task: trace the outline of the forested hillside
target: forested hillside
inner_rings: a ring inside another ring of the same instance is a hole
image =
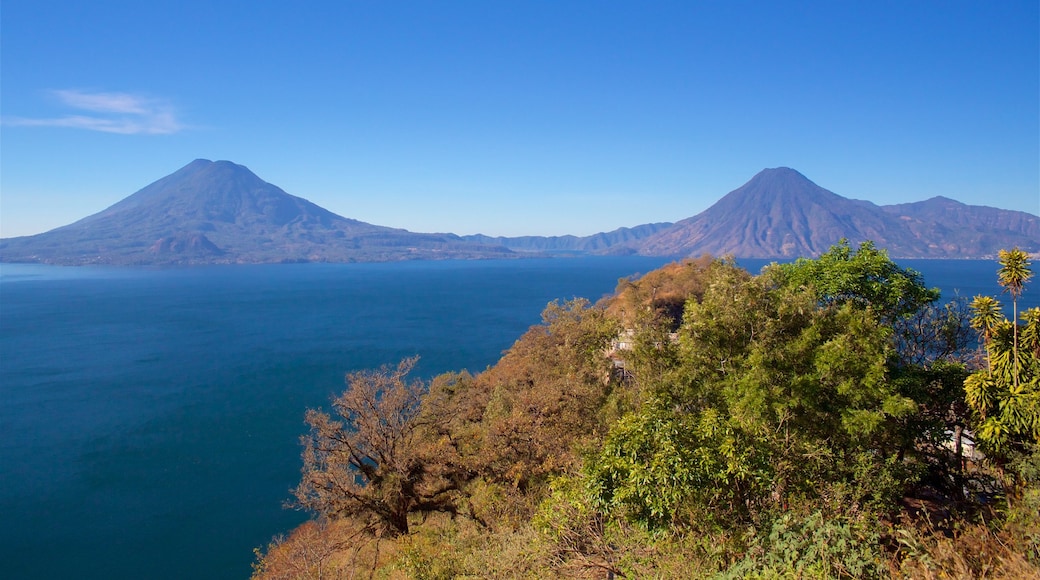
[[[1036,577],[1040,570],[1040,309],[1016,310],[1031,273],[1026,254],[1002,251],[1000,281],[1013,301],[1012,320],[1005,319],[994,297],[942,304],[916,272],[898,266],[868,242],[854,249],[842,242],[817,259],[770,266],[755,276],[726,259],[703,258],[676,263],[637,279],[622,279],[614,296],[595,305],[583,300],[549,304],[542,317],[494,366],[479,374],[449,373],[428,382],[408,377],[416,359],[347,376],[347,389],[325,410],[308,410],[302,474],[293,504],[312,513],[314,519],[259,552],[255,578],[414,577],[740,578]]]

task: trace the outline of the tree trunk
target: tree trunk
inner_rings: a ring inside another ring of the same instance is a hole
[[[388,524],[390,533],[394,536],[405,535],[409,534],[408,514],[408,510],[396,510],[387,516],[386,523]]]
[[[954,476],[954,481],[957,488],[956,492],[959,499],[964,500],[964,492],[963,473],[964,469],[963,446],[963,425],[957,424],[954,429],[954,440],[955,446],[956,464]]]

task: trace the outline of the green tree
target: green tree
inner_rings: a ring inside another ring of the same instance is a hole
[[[1040,337],[1040,312],[1034,308],[1023,313],[1022,319],[1025,323],[1020,331],[1018,320],[1008,320],[999,314],[997,301],[989,297],[977,296],[973,302],[974,317],[971,325],[979,332],[987,353],[987,369],[970,374],[964,381],[965,400],[976,416],[976,435],[987,454],[1001,467],[1011,458],[1032,443],[1040,443]],[[1017,315],[1017,300],[1030,276],[1029,261],[1025,253],[1017,249],[1010,251],[1001,251],[998,281],[1016,302],[1014,309]]]
[[[916,402],[918,411],[904,417],[892,433],[899,439],[898,448],[919,461],[925,461],[937,481],[948,481],[944,474],[953,466],[955,479],[960,477],[960,436],[968,420],[962,385],[971,343],[970,308],[963,300],[955,298],[944,305],[938,305],[939,289],[926,287],[920,273],[896,264],[870,242],[863,242],[855,252],[843,241],[815,260],[802,259],[793,263],[774,267],[782,284],[804,288],[814,293],[825,308],[848,303],[871,312],[892,339],[893,359],[889,361],[889,378],[903,394]],[[955,456],[951,457],[943,451],[949,429],[954,433]],[[958,494],[961,487],[954,482],[950,492]],[[935,449],[935,453],[924,453],[927,448]]]
[[[1014,383],[1017,389],[1019,368],[1018,357],[1018,328],[1017,321],[1018,317],[1017,306],[1018,297],[1022,294],[1025,285],[1032,275],[1028,255],[1017,247],[1010,250],[1000,250],[998,258],[1000,268],[998,272],[998,281],[1005,291],[1011,295],[1013,304],[1013,313],[1012,320],[1016,321],[1013,327],[1013,345],[1015,366]]]
[[[1034,357],[1040,358],[1040,307],[1036,307],[1026,310],[1020,317],[1026,324],[1020,336],[1021,346],[1031,351]]]
[[[899,437],[900,421],[918,408],[891,379],[887,364],[891,357],[891,329],[880,324],[878,310],[859,300],[821,301],[815,290],[792,283],[776,268],[754,278],[731,263],[719,262],[711,267],[702,301],[688,303],[678,334],[678,362],[662,382],[647,391],[651,400],[613,426],[598,456],[586,467],[590,490],[600,508],[622,512],[653,527],[708,518],[731,525],[783,509],[793,501],[829,497],[833,508],[847,501],[889,506],[910,473],[900,456],[907,437]]]
[[[889,258],[886,251],[877,249],[873,243],[868,241],[861,243],[855,252],[849,246],[847,240],[843,239],[817,259],[802,258],[793,263],[776,266],[781,274],[785,284],[807,288],[813,291],[824,304],[841,304],[850,301],[861,307],[870,309],[879,319],[890,322],[897,318],[914,314],[923,306],[937,300],[940,294],[937,288],[925,288],[921,274],[909,268],[901,268]]]
[[[974,297],[971,307],[973,314],[970,325],[979,332],[982,339],[981,347],[987,351],[987,369],[992,375],[992,361],[988,354],[988,346],[998,325],[1005,321],[999,302],[992,297],[979,295]]]

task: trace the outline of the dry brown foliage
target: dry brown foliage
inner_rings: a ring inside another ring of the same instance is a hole
[[[322,520],[309,521],[295,529],[288,537],[276,538],[262,555],[258,549],[258,561],[254,565],[253,580],[340,580],[373,578],[377,570],[393,560],[397,552],[395,543],[379,537],[371,528],[363,526],[352,520]]]
[[[715,259],[707,254],[695,259],[688,259],[666,265],[635,280],[623,279],[619,282],[615,296],[609,299],[606,305],[606,311],[611,315],[623,320],[626,326],[633,327],[639,317],[649,314],[653,318],[665,318],[671,321],[672,328],[677,327],[682,318],[684,307],[687,301],[692,298],[699,300],[703,296],[705,289],[705,274]]]
[[[545,323],[530,329],[503,357],[496,366],[477,377],[475,387],[482,392],[480,399],[486,402],[479,425],[481,448],[474,466],[492,481],[506,482],[522,490],[552,474],[560,473],[574,466],[576,444],[605,430],[599,411],[609,391],[610,363],[602,354],[619,327],[602,310],[589,306],[586,301],[579,300],[564,304],[550,304],[544,315]]]
[[[892,577],[932,580],[947,579],[996,579],[1003,580],[1040,578],[1040,567],[1028,560],[1024,551],[1017,541],[1004,531],[991,529],[986,523],[964,524],[949,530],[941,530],[925,522],[918,525],[900,528],[895,531],[897,549],[890,564]]]
[[[420,401],[427,388],[422,381],[407,381],[406,376],[417,362],[416,358],[402,360],[396,368],[384,367],[376,371],[362,371],[347,374],[348,389],[333,401],[333,408],[339,420],[320,410],[309,410],[306,419],[311,431],[304,437],[303,468],[301,482],[294,492],[298,506],[325,517],[356,517],[378,528],[381,533],[388,535],[404,534],[409,532],[408,515],[413,512],[434,511],[455,511],[455,500],[461,484],[448,465],[439,460],[435,441],[432,447],[426,444],[426,432],[420,413]]]

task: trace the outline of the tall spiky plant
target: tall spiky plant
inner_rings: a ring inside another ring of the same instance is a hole
[[[989,345],[994,331],[1003,319],[1000,302],[990,296],[976,295],[970,305],[973,315],[970,322],[971,327],[979,331],[983,340],[982,344],[987,354],[987,369],[992,375],[992,359],[989,350]]]
[[[971,305],[973,315],[971,326],[979,331],[987,353],[987,371],[978,370],[967,377],[964,382],[965,400],[977,419],[974,429],[979,441],[998,466],[1009,459],[1011,452],[1028,443],[1040,443],[1040,331],[1040,309],[1032,308],[1023,313],[1021,318],[1027,323],[1020,329],[1018,322],[1017,300],[1032,274],[1028,257],[1023,251],[1016,249],[999,253],[998,282],[1014,301],[1015,319],[1007,320],[1001,312],[999,302],[992,297],[976,296]]]
[[[1032,355],[1040,359],[1040,307],[1035,307],[1026,310],[1020,317],[1026,324],[1024,328],[1020,339],[1023,347],[1031,351]]]
[[[1022,294],[1025,285],[1032,276],[1028,254],[1016,247],[1011,250],[1000,250],[998,257],[1000,267],[998,271],[998,281],[1005,291],[1011,295],[1013,304],[1013,327],[1014,387],[1018,387],[1019,364],[1018,355],[1018,326],[1017,299]]]

